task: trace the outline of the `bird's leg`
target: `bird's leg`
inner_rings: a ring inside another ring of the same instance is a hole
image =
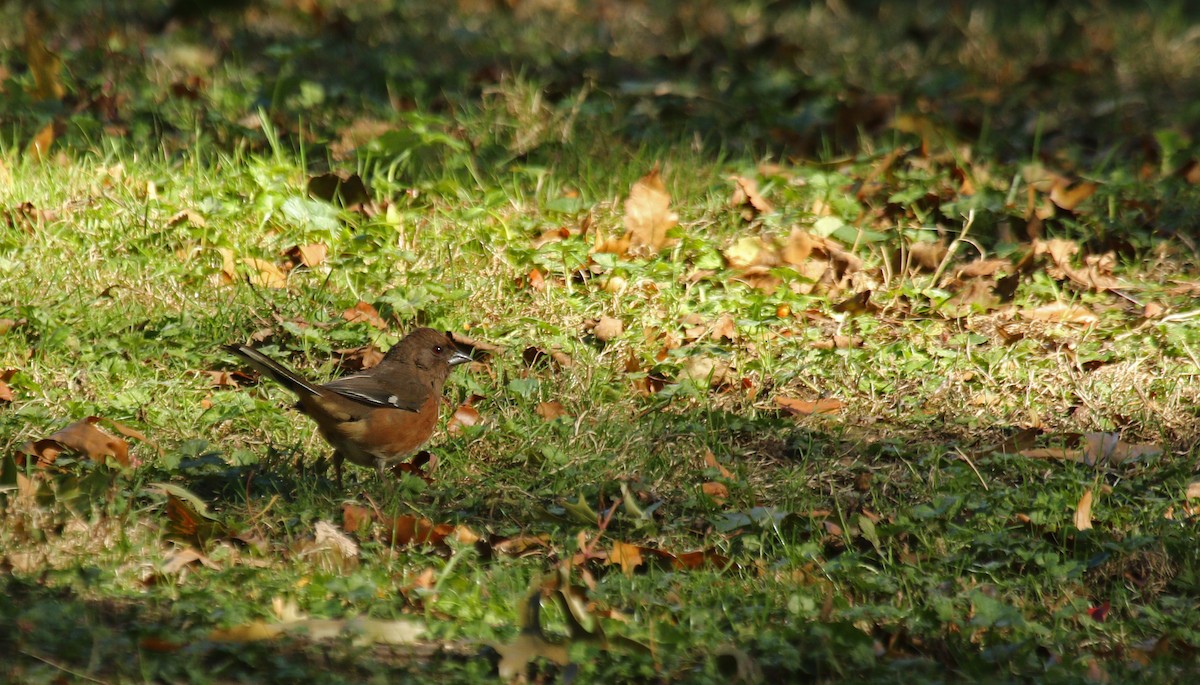
[[[343,467],[344,457],[340,451],[335,451],[332,458],[335,474],[337,484],[340,490],[343,486]]]

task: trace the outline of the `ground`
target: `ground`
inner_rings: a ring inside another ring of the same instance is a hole
[[[541,682],[1124,682],[1178,682],[1195,673],[1200,574],[1196,534],[1200,163],[1196,15],[1186,2],[946,3],[858,2],[374,2],[282,0],[208,3],[131,1],[0,8],[0,587],[0,673],[13,682],[482,682],[524,677]],[[450,378],[442,424],[423,454],[393,474],[354,468],[341,488],[327,467],[330,450],[287,395],[220,349],[248,342],[318,381],[358,370],[417,325],[451,331],[477,358]]]

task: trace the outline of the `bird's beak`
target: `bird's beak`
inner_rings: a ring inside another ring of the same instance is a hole
[[[451,357],[448,362],[450,366],[455,366],[473,361],[472,357],[468,354],[460,349],[456,349],[454,353]]]

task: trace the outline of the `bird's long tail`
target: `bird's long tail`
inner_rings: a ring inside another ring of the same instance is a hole
[[[280,384],[299,395],[318,395],[322,393],[316,386],[302,378],[290,369],[258,351],[245,345],[226,345],[222,347],[227,351],[246,360],[256,370],[267,375]]]

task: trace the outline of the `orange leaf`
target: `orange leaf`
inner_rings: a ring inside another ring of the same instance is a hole
[[[843,402],[835,398],[823,398],[811,401],[781,396],[777,396],[775,400],[777,405],[794,415],[830,414],[839,412],[844,406]]]
[[[719,504],[724,502],[728,497],[728,488],[725,484],[718,482],[711,481],[706,482],[701,485],[702,492]]]
[[[343,312],[342,316],[346,321],[351,323],[364,322],[378,329],[383,330],[387,330],[387,324],[372,305],[365,302],[359,301],[358,303]]]
[[[613,545],[608,557],[608,564],[620,564],[623,573],[630,576],[636,568],[644,563],[640,547],[614,540]]]
[[[705,466],[718,470],[721,476],[722,477],[729,480],[735,480],[735,475],[718,462],[714,454],[711,450],[706,450],[704,457]]]
[[[284,289],[287,284],[286,277],[279,267],[268,261],[255,258],[243,258],[240,262],[250,270],[249,278],[251,285],[275,289]]]
[[[549,402],[541,402],[535,407],[535,412],[546,421],[551,421],[564,416],[568,416],[568,412],[561,402],[555,401]]]
[[[26,155],[33,160],[39,162],[44,161],[48,157],[50,149],[57,137],[58,131],[56,122],[50,122],[37,132],[26,149]]]
[[[14,400],[14,396],[10,387],[4,381],[0,380],[0,402],[6,402],[10,403]]]

